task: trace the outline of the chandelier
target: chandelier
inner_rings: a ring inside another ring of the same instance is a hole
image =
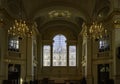
[[[25,21],[24,21],[20,19],[21,20],[15,20],[14,24],[12,25],[13,26],[8,29],[8,34],[12,35],[13,36],[19,37],[20,38],[24,38],[26,36],[30,37],[31,35],[32,37],[32,30],[29,29],[28,26]]]
[[[22,7],[23,8],[22,0],[20,0],[20,2],[19,6],[20,10],[19,9],[20,13],[19,11],[20,19],[16,20],[18,19],[15,19],[14,23],[8,30],[8,34],[14,36],[21,38],[23,38],[27,36],[28,37],[32,36],[32,29],[29,28],[27,23],[24,19],[23,21],[23,14],[22,16],[23,11]]]
[[[102,23],[95,22],[94,21],[90,27],[89,31],[90,35],[90,37],[94,39],[98,39],[103,38],[103,35],[104,37],[107,33],[107,31],[104,27]]]

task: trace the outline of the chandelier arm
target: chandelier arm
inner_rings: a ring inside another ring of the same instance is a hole
[[[102,23],[102,22],[93,21],[91,26],[90,27],[89,31],[90,35],[91,38],[96,39],[100,39],[104,37],[107,33],[107,29],[105,29],[105,28]]]

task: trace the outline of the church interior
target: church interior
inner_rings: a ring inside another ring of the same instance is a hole
[[[119,39],[120,33],[120,0],[60,0],[4,0],[0,0],[0,84],[120,84],[120,66],[119,68],[120,60],[120,37]]]

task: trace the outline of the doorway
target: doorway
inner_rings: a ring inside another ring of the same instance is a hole
[[[97,66],[98,70],[98,84],[106,84],[106,83],[109,79],[109,72],[110,74],[109,69],[109,64],[98,64],[98,68]]]
[[[8,67],[8,78],[9,84],[20,84],[20,73],[21,67],[20,69],[20,64],[9,64]]]

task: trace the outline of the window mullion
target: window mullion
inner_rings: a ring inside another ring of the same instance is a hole
[[[67,43],[67,68],[69,65],[69,45]]]
[[[50,66],[53,66],[53,45],[51,43],[51,48],[50,59],[50,64],[51,62]]]

